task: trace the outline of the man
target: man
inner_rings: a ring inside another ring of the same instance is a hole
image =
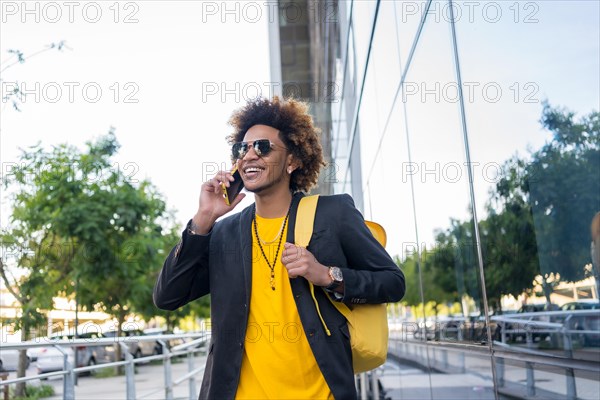
[[[180,243],[171,251],[158,278],[154,291],[154,302],[159,308],[173,310],[210,292],[212,335],[200,398],[223,399],[239,398],[340,399],[356,399],[349,333],[346,321],[326,296],[348,303],[379,303],[399,301],[405,292],[404,275],[372,235],[349,195],[322,196],[317,207],[312,238],[307,250],[294,246],[295,219],[299,200],[317,181],[320,168],[324,165],[321,146],[306,104],[293,100],[275,99],[256,99],[236,112],[229,121],[236,131],[227,138],[232,145],[232,157],[240,172],[245,188],[255,196],[255,204],[238,213],[217,221],[222,216],[234,209],[245,195],[241,193],[228,207],[223,198],[221,184],[229,186],[233,179],[229,172],[221,171],[202,185],[198,210],[184,231]],[[318,313],[309,289],[309,282],[316,286],[315,295],[319,305]],[[323,323],[330,327],[326,333]]]

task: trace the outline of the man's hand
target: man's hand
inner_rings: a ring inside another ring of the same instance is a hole
[[[230,205],[226,205],[223,195],[221,184],[224,183],[226,187],[230,187],[230,182],[234,181],[234,179],[229,171],[219,171],[213,178],[203,183],[201,187],[198,210],[192,221],[192,227],[195,233],[200,234],[204,234],[208,233],[218,218],[235,208],[245,197],[245,193],[240,193]]]
[[[286,242],[284,245],[284,249],[281,260],[288,272],[289,278],[294,278],[301,276],[317,286],[329,286],[332,282],[331,278],[329,275],[329,268],[319,263],[311,252],[304,248]]]

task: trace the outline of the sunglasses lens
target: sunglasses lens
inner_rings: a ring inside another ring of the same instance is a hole
[[[254,150],[258,156],[266,156],[271,150],[271,142],[267,139],[259,139],[252,143]],[[249,147],[247,142],[238,142],[233,144],[232,149],[232,155],[234,159],[241,159],[245,156],[248,151]]]
[[[236,142],[232,147],[232,152],[233,158],[238,159],[239,159],[243,158],[246,153],[248,148],[247,143],[241,142]]]
[[[270,141],[266,139],[262,139],[255,141],[253,145],[257,155],[262,156],[266,155],[270,152],[271,148]]]

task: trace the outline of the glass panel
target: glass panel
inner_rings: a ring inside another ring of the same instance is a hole
[[[600,239],[590,248],[592,219],[600,209],[600,131],[597,112],[600,98],[600,44],[599,3],[583,1],[523,2],[453,2],[472,164],[486,287],[482,287],[474,229],[450,27],[450,2],[433,1],[401,97],[392,105],[393,94],[427,2],[381,2],[359,120],[364,216],[383,223],[388,233],[388,252],[397,257],[407,278],[407,293],[402,306],[390,305],[391,349],[413,361],[454,375],[426,373],[422,369],[382,378],[394,398],[443,398],[450,389],[456,396],[477,394],[477,398],[494,398],[493,383],[503,395],[523,396],[597,398],[598,377],[588,371],[597,368],[600,337],[597,268],[592,259],[600,247]],[[484,314],[484,292],[487,296],[492,322],[490,328],[496,346],[517,352],[533,350],[542,357],[532,364],[495,358],[496,381],[493,381],[491,356],[460,346],[457,352],[451,345],[489,346]],[[357,10],[373,6],[356,3],[354,8],[356,50],[355,79],[362,79],[371,20]],[[558,367],[543,354],[578,359],[588,370]],[[389,15],[395,15],[395,26],[391,29]],[[416,207],[416,232],[414,228],[413,200]],[[414,199],[411,192],[411,179],[414,183]],[[417,242],[421,259],[415,252]],[[351,97],[347,86],[346,101]],[[600,216],[597,230],[600,237]]]
[[[354,44],[354,30],[350,28],[350,33],[348,39],[349,42],[348,49],[347,59],[345,67],[346,71],[344,78],[344,97],[355,96],[357,86],[356,83],[356,59],[355,55],[356,51]]]
[[[456,24],[464,84],[471,153],[473,158],[476,196],[484,260],[487,295],[494,325],[495,345],[519,353],[528,351],[582,360],[592,354],[597,355],[588,361],[598,366],[600,336],[597,270],[591,256],[592,220],[600,208],[600,130],[597,114],[600,96],[600,50],[599,3],[584,1],[554,1],[550,2],[510,2],[482,3],[468,19],[466,13]],[[535,379],[533,388],[545,397],[567,395],[569,387],[564,368],[553,370],[553,358],[530,366]],[[527,394],[527,365],[506,368],[504,390],[517,390]],[[597,397],[598,379],[586,380],[584,371],[574,370],[576,378],[572,383],[578,397]]]
[[[364,88],[359,116],[359,125],[362,136],[361,151],[362,171],[363,175],[368,175],[373,166],[379,141],[382,134],[382,127],[379,123],[377,110],[378,104],[378,98],[375,85],[374,72],[370,65],[367,74],[367,80]]]
[[[396,37],[396,30],[394,12],[394,2],[384,1],[380,6],[369,66],[373,89],[375,93],[375,100],[376,114],[379,130],[376,132],[371,131],[370,134],[379,136],[383,130],[388,116],[391,110],[393,100],[399,85],[401,73],[400,64],[400,59],[398,53],[398,46],[395,40],[389,40]]]
[[[542,368],[535,364],[513,359],[498,358],[496,360],[496,367],[499,392],[517,398],[533,397],[533,393],[538,398],[571,398],[595,400],[598,396],[598,378],[597,373],[584,371],[572,370],[556,366],[546,366]],[[597,361],[588,355],[587,360]]]
[[[353,39],[355,44],[356,70],[356,87],[360,88],[362,81],[365,68],[373,24],[374,13],[377,2],[375,1],[355,1],[353,4],[352,24],[353,32]]]
[[[407,108],[409,133],[411,142],[412,164],[401,164],[401,176],[407,179],[412,175],[415,186],[415,201],[417,205],[417,220],[419,237],[424,251],[424,266],[439,275],[441,285],[424,286],[426,301],[430,301],[432,321],[440,324],[451,321],[453,325],[465,323],[470,316],[478,317],[482,315],[482,289],[477,278],[479,272],[475,250],[475,242],[471,220],[468,181],[464,168],[464,148],[462,131],[457,104],[442,96],[441,82],[455,83],[452,51],[447,23],[427,22],[413,64],[407,76],[404,98]],[[468,341],[479,341],[469,337],[462,338]],[[452,337],[457,340],[455,332]]]
[[[469,184],[465,163],[464,141],[457,98],[453,50],[448,21],[427,20],[405,83],[405,92],[400,101],[406,102],[411,161],[397,165],[400,181],[414,181],[418,241],[420,245],[424,304],[414,304],[422,311],[415,321],[419,327],[416,338],[445,345],[456,343],[482,346],[488,343],[484,309],[484,289],[481,284],[476,242],[472,217]],[[443,374],[431,374],[432,398],[441,398],[448,389],[460,397],[479,389],[478,398],[494,398],[491,362],[491,357],[467,351],[453,352],[446,346],[427,346],[427,360],[430,365],[441,371],[460,374],[460,385],[456,386]]]
[[[397,35],[396,43],[401,57],[402,67],[404,67],[414,40],[425,9],[426,1],[422,1],[418,2],[414,1],[395,1],[392,2],[396,19]]]

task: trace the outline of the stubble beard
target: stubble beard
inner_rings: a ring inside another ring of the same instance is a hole
[[[267,180],[267,182],[262,185],[257,187],[253,189],[246,188],[246,190],[256,195],[257,194],[259,195],[271,188],[274,187],[282,181],[284,180],[284,176],[285,176],[283,171],[280,171],[279,175],[276,179],[270,180],[272,181]],[[261,178],[264,171],[259,175],[257,180]]]

